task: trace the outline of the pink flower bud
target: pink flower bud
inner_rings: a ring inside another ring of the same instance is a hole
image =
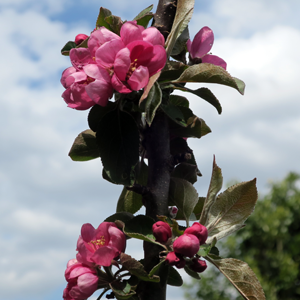
[[[152,228],[153,234],[158,242],[162,243],[166,243],[171,236],[172,238],[172,232],[170,226],[166,223],[162,221],[159,221],[154,224],[153,224]]]
[[[171,206],[168,208],[169,212],[171,218],[175,218],[177,214],[178,210],[179,209],[175,206]]]
[[[88,38],[89,37],[85,34],[79,34],[75,37],[75,41],[76,45],[77,45],[81,44],[84,40]]]
[[[208,232],[206,227],[203,225],[197,222],[190,227],[188,228],[183,232],[186,234],[191,234],[196,236],[199,240],[200,245],[204,244],[208,236]]]
[[[183,257],[179,255],[176,255],[175,252],[169,252],[166,257],[166,262],[170,264],[171,266],[175,266],[180,269],[184,267],[186,263]]]
[[[199,258],[196,258],[192,259],[192,263],[189,266],[190,269],[196,272],[200,273],[204,271],[207,267],[207,265],[205,261],[203,260],[197,259]]]
[[[184,233],[184,234],[176,239],[173,244],[174,253],[184,255],[182,256],[192,257],[198,252],[200,247],[198,238],[195,235],[189,234]]]

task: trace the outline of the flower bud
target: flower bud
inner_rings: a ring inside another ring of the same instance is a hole
[[[203,260],[201,260],[197,258],[193,258],[192,261],[192,262],[189,266],[190,269],[196,272],[200,273],[204,271],[207,267],[207,265],[205,261]]]
[[[168,208],[169,212],[171,218],[175,218],[177,214],[178,210],[179,209],[175,206],[171,206]]]
[[[89,37],[85,34],[78,34],[75,38],[75,44],[77,45],[81,44],[84,40],[88,38]]]
[[[166,257],[166,262],[170,264],[171,266],[175,266],[180,269],[184,267],[186,263],[183,257],[179,255],[176,255],[175,252],[169,252]]]
[[[192,257],[198,252],[200,247],[198,238],[195,235],[189,234],[184,233],[184,234],[176,239],[173,244],[173,249],[176,254],[180,254],[191,258]]]
[[[195,222],[191,227],[187,228],[184,232],[186,234],[190,234],[194,235],[198,238],[200,245],[204,244],[208,236],[208,232],[206,227],[203,225],[197,222]]]
[[[154,224],[153,224],[152,228],[153,234],[158,242],[162,243],[166,243],[171,236],[172,238],[172,232],[170,226],[166,223],[162,221],[159,221]]]

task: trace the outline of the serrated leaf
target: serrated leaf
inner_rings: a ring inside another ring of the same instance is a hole
[[[188,181],[192,184],[194,184],[197,180],[197,166],[192,164],[186,163],[181,163],[177,165],[174,170],[171,174],[172,177],[176,178],[180,178]]]
[[[132,219],[133,217],[134,219],[134,215],[128,212],[119,212],[117,213],[116,213],[108,217],[103,221],[108,222],[116,222],[114,221],[119,220],[125,223],[126,222]]]
[[[124,268],[129,271],[132,275],[136,276],[142,280],[144,281],[159,282],[160,280],[159,276],[154,275],[152,276],[149,275],[145,270],[143,264],[136,260],[130,256],[124,253],[121,253],[120,256],[120,260],[123,267]]]
[[[207,227],[209,234],[211,238],[215,237],[219,239],[237,230],[242,227],[245,221],[251,214],[254,210],[255,205],[258,197],[256,186],[256,178],[251,181],[240,183],[229,188],[218,196],[216,200],[212,206],[208,214]]]
[[[160,105],[162,101],[162,92],[158,83],[156,81],[151,88],[149,93],[146,99],[141,104],[141,108],[146,114],[146,121],[148,124],[150,126],[155,116],[156,111]]]
[[[233,285],[245,299],[252,300],[266,300],[264,292],[255,274],[246,263],[239,260],[230,258],[224,259],[214,259],[209,255],[206,259],[217,267],[223,275],[225,275]]]
[[[206,63],[202,63],[191,66],[183,72],[179,78],[170,82],[175,83],[198,82],[212,83],[216,83],[232,87],[239,91],[243,96],[245,86],[244,86],[242,81],[233,77],[225,70],[222,67],[211,64]]]
[[[105,17],[105,22],[107,22],[110,26],[111,31],[112,31],[118,35],[120,35],[120,30],[123,23],[120,17],[112,15]]]
[[[191,183],[183,179],[180,179],[171,177],[169,193],[170,205],[176,205],[179,211],[180,210],[181,210],[186,221],[188,226],[189,222],[189,218],[192,213],[194,208],[196,205],[198,201],[198,195],[196,190]]]
[[[100,155],[99,148],[97,144],[96,139],[95,133],[91,130],[85,130],[78,135],[75,140],[68,155],[69,155],[72,160],[75,161],[88,161],[99,157]]]
[[[96,27],[97,29],[103,26],[108,29],[111,30],[110,26],[105,20],[105,18],[112,15],[111,11],[105,8],[101,7],[100,6],[100,10],[96,23]]]
[[[110,179],[118,184],[122,184],[130,186],[134,183],[134,168],[139,159],[139,132],[136,123],[132,116],[125,112],[114,110],[109,112],[103,117],[99,123],[96,135],[98,145],[103,166]]]
[[[176,41],[181,34],[187,26],[192,17],[194,6],[194,0],[178,0],[177,3],[176,12],[174,20],[170,34],[168,36],[166,43],[166,49],[168,57],[169,57],[176,42]]]
[[[142,199],[142,195],[138,194],[133,191],[128,190],[124,187],[118,201],[117,208],[117,212],[123,212],[121,211],[129,212],[134,214],[135,213],[141,208],[143,204]],[[141,185],[146,187],[148,175],[148,167],[144,162],[140,162],[140,167],[137,174],[136,183]]]
[[[140,12],[133,20],[137,20],[143,17],[149,13],[153,9],[153,5],[151,5],[149,6]]]
[[[200,223],[205,225],[206,227],[208,220],[209,212],[212,206],[216,200],[218,192],[221,190],[223,183],[223,178],[221,170],[217,165],[215,161],[215,157],[214,156],[212,175],[206,199],[205,200],[204,205],[201,216],[199,220]]]
[[[201,280],[201,278],[197,272],[193,271],[186,265],[185,265],[184,269],[188,275],[192,277],[197,280]]]
[[[182,278],[178,271],[173,267],[170,266],[169,271],[167,282],[168,285],[175,286],[179,287],[182,286],[183,282]]]
[[[70,51],[72,48],[76,48],[77,45],[76,44],[74,41],[71,41],[67,42],[61,50],[61,54],[65,56],[68,56]]]
[[[223,113],[222,112],[222,108],[221,105],[219,101],[211,91],[207,88],[200,88],[196,90],[192,90],[185,87],[183,87],[175,86],[174,88],[179,90],[191,93],[196,95],[200,97],[212,105],[216,108],[219,114]]]

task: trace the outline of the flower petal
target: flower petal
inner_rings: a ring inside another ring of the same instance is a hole
[[[165,40],[163,36],[158,30],[158,29],[154,27],[150,27],[148,28],[142,32],[142,36],[144,41],[151,43],[153,45],[159,45],[164,46],[165,42]]]
[[[62,74],[61,80],[61,84],[66,88],[69,88],[71,84],[68,84],[66,81],[67,78],[72,74],[76,72],[76,69],[74,67],[70,67],[66,69],[65,69]]]
[[[106,69],[105,69],[100,66],[93,64],[89,64],[91,65],[84,66],[84,68],[83,69],[87,76],[91,77],[92,78],[106,81],[109,83],[111,79]]]
[[[110,236],[109,246],[118,249],[118,252],[124,252],[126,247],[126,238],[124,233],[116,226],[111,226],[108,228],[108,232]]]
[[[149,73],[148,68],[143,66],[139,66],[133,73],[127,81],[127,82],[132,90],[137,91],[143,88],[148,84],[149,78]]]
[[[92,248],[90,246],[90,249],[87,249],[86,244],[83,240],[81,236],[78,238],[77,245],[77,251],[79,252],[76,256],[78,262],[83,263],[89,263],[91,262],[91,258],[94,252],[92,252]]]
[[[95,275],[90,273],[86,273],[78,277],[78,279],[77,284],[80,290],[83,294],[91,296],[97,289],[98,285],[98,277]]]
[[[201,58],[211,50],[214,40],[214,36],[213,32],[210,28],[206,26],[201,29],[196,35],[193,40],[190,53],[192,58]]]
[[[74,48],[70,50],[70,59],[72,64],[77,70],[81,70],[83,67],[84,66],[88,64],[94,63],[94,62],[90,53],[89,49],[85,48]]]
[[[95,80],[95,81],[88,84],[85,88],[86,91],[89,96],[94,102],[95,103],[103,107],[107,105],[109,97],[110,98],[112,97],[113,91],[111,83],[104,80]]]
[[[109,266],[111,265],[111,261],[119,254],[117,250],[117,249],[114,248],[109,246],[103,246],[96,251],[91,258],[91,260],[95,263],[100,266]]]
[[[96,229],[89,223],[85,223],[87,224],[83,224],[81,230],[81,236],[84,241],[88,243],[89,242],[94,239],[94,238],[96,234]]]
[[[226,70],[227,64],[223,59],[219,57],[214,55],[209,55],[209,54],[202,57],[202,62],[205,63],[210,63],[215,65],[220,66]]]
[[[149,77],[150,77],[158,72],[164,68],[167,58],[165,48],[159,45],[155,45],[153,48],[153,56],[149,62],[147,66],[149,71]]]
[[[115,59],[114,66],[114,71],[118,77],[121,81],[125,81],[127,73],[130,67],[131,62],[130,55],[130,51],[128,48],[124,48],[118,52]]]
[[[112,81],[111,82],[114,89],[120,93],[125,93],[123,94],[130,93],[133,91],[129,89],[128,89],[125,84],[124,85],[116,75],[115,73],[112,78]]]
[[[138,26],[136,21],[129,21],[125,23],[124,23],[122,27],[121,26],[120,34],[121,38],[125,45],[129,44],[131,42],[138,40],[143,40],[143,38],[141,28],[142,27]]]
[[[85,110],[89,108],[94,105],[94,103],[90,97],[87,94],[85,90],[85,85],[76,82],[72,84],[72,86],[63,93],[63,96],[65,101],[68,105],[68,107],[73,108],[77,110]],[[65,98],[64,96],[69,94],[70,98]]]

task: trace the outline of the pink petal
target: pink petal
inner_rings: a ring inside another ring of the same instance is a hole
[[[111,82],[114,89],[120,93],[125,93],[123,94],[130,93],[133,91],[129,89],[128,89],[125,84],[124,85],[116,75],[115,73],[112,78],[112,81]]]
[[[143,40],[141,29],[136,23],[136,21],[129,21],[125,23],[124,23],[122,27],[121,26],[120,34],[121,38],[125,45],[129,44],[131,42],[138,40]]]
[[[88,243],[89,242],[94,239],[96,233],[96,229],[89,223],[85,223],[87,224],[83,224],[81,230],[81,236],[84,241]]]
[[[149,79],[149,75],[148,68],[143,66],[139,66],[133,73],[127,82],[132,90],[137,91],[145,87],[148,83]]]
[[[70,260],[69,260],[67,264],[67,268],[77,263],[78,263],[77,259],[72,259]]]
[[[91,52],[91,54],[94,58],[95,57],[95,53],[97,49],[105,43],[114,39],[121,40],[121,38],[116,34],[109,30],[104,27],[99,28],[101,29],[96,30],[92,33],[88,42],[88,47]]]
[[[70,67],[66,69],[65,69],[62,74],[61,80],[61,84],[66,88],[70,87],[71,86],[66,83],[66,80],[71,74],[76,72],[76,69],[74,67]]]
[[[147,66],[149,71],[149,77],[150,77],[158,72],[164,68],[167,58],[166,52],[164,47],[160,46],[161,45],[157,45],[153,47],[153,56]]]
[[[91,258],[91,260],[95,263],[100,266],[109,266],[111,265],[111,261],[119,254],[117,250],[114,248],[107,246],[103,246],[96,251]]]
[[[86,246],[86,245],[83,240],[81,236],[80,236],[77,242],[77,251],[79,252],[76,256],[77,260],[82,263],[87,263],[91,262],[91,258],[94,252],[93,250],[92,252],[92,247],[89,251]]]
[[[78,82],[86,81],[87,77],[85,73],[81,71],[77,72],[76,72],[72,74],[68,77],[67,76],[66,81],[67,85],[71,85],[72,83],[76,82],[80,83]]]
[[[72,64],[77,70],[81,70],[83,67],[84,66],[91,63],[95,63],[94,62],[90,53],[89,49],[85,48],[74,48],[70,50],[70,59]]]
[[[146,65],[150,60],[153,56],[153,48],[154,48],[150,43],[142,41],[134,41],[127,45],[127,47],[130,51],[130,57],[132,62],[136,59],[138,60],[138,64]]]
[[[87,76],[88,76],[95,79],[107,81],[109,83],[111,79],[106,69],[105,69],[100,66],[93,64],[92,64],[85,66],[83,69]]]
[[[78,300],[82,300],[86,299],[90,296],[92,295],[88,295],[82,292],[77,285],[73,287],[72,287],[69,292],[69,296],[72,297],[68,299],[76,300],[74,299]]]
[[[122,41],[120,40],[116,40],[116,39],[105,43],[99,48],[97,50],[95,54],[96,58],[96,63],[106,68],[109,68],[113,66],[115,58],[118,52],[125,47]]]
[[[193,40],[190,53],[192,57],[193,58],[198,57],[196,58],[201,58],[211,50],[214,40],[214,36],[213,32],[210,28],[206,26],[201,29],[196,35]]]
[[[144,41],[151,43],[153,45],[159,45],[164,46],[165,42],[165,40],[163,36],[158,30],[158,29],[154,27],[150,27],[148,28],[142,32],[142,36]]]
[[[104,80],[95,80],[95,81],[88,84],[85,88],[86,91],[90,98],[97,104],[103,106],[103,107],[107,105],[108,101],[108,99],[112,97],[113,91],[111,83]]]
[[[227,64],[223,59],[219,57],[214,55],[209,55],[209,54],[202,57],[202,62],[205,63],[210,63],[215,65],[220,66],[226,70]]]
[[[69,280],[76,278],[82,275],[87,273],[91,273],[96,274],[96,270],[92,270],[92,269],[86,266],[82,266],[80,263],[80,265],[73,268],[70,273],[68,279],[69,277]],[[67,277],[66,280],[68,281]]]
[[[83,294],[88,295],[87,297],[91,296],[97,289],[98,285],[98,278],[96,275],[89,273],[79,276],[77,283],[78,287]]]
[[[110,236],[109,246],[110,246],[117,249],[120,252],[124,252],[126,247],[126,238],[124,233],[116,226],[111,226],[108,228],[108,232]]]
[[[191,52],[192,47],[192,43],[190,39],[188,39],[187,44],[187,48],[188,52]]]
[[[125,81],[127,73],[130,67],[131,63],[130,55],[130,51],[128,48],[124,48],[118,52],[115,59],[114,66],[114,71],[118,77],[121,81]]]

